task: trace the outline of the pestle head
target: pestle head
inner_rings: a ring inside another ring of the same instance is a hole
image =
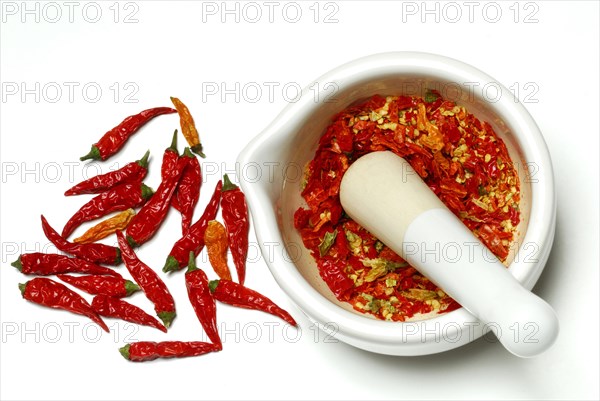
[[[340,191],[341,204],[348,215],[440,287],[491,329],[507,349],[517,356],[526,357],[534,356],[549,348],[555,342],[559,329],[558,320],[553,309],[543,300],[524,288],[498,259],[492,258],[484,245],[437,197],[421,179],[408,162],[391,152],[371,152],[357,160],[349,167],[342,179]],[[456,250],[456,256],[450,260],[438,251],[452,245]]]

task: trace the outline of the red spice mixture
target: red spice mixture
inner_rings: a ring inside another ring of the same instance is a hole
[[[419,313],[446,312],[459,308],[459,304],[343,212],[339,196],[340,184],[344,173],[355,160],[368,152],[389,150],[406,159],[426,183],[450,210],[503,262],[507,257],[520,219],[519,205],[520,193],[518,175],[504,144],[487,122],[482,122],[452,101],[443,99],[437,91],[430,91],[423,98],[407,96],[375,96],[360,104],[351,106],[335,116],[322,137],[314,157],[306,166],[302,195],[309,209],[299,208],[294,215],[295,226],[316,261],[321,276],[338,299],[351,304],[355,310],[386,320],[403,321]]]

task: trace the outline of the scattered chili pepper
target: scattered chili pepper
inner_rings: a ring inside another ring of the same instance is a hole
[[[245,280],[246,261],[249,243],[248,233],[249,227],[248,211],[244,194],[241,191],[236,185],[232,184],[227,175],[225,173],[221,200],[222,216],[226,226],[229,240],[229,246],[231,250],[233,261],[236,268],[239,283],[243,285]]]
[[[81,162],[88,159],[99,160],[105,160],[119,151],[128,139],[150,120],[162,114],[171,114],[178,111],[168,107],[159,107],[142,111],[138,114],[127,117],[117,126],[104,134],[100,140],[92,146],[90,152],[86,155],[80,158]]]
[[[170,341],[162,342],[158,343],[145,341],[128,344],[118,350],[124,358],[130,361],[137,362],[142,362],[154,360],[160,358],[176,358],[197,356],[213,352],[219,351],[223,348],[218,345],[205,342],[194,341],[192,342]]]
[[[227,262],[227,255],[228,245],[227,232],[224,226],[217,221],[211,219],[208,223],[204,238],[210,263],[214,270],[221,279],[231,280],[231,274]]]
[[[161,180],[166,181],[170,175],[176,172],[176,166],[179,159],[179,154],[177,146],[177,135],[178,131],[175,129],[172,139],[171,145],[164,150],[161,168]],[[177,198],[174,194],[171,199],[171,205],[179,212],[179,205],[177,201]]]
[[[153,327],[166,333],[167,330],[160,322],[140,308],[125,301],[119,298],[103,295],[96,295],[91,304],[92,309],[101,316],[117,318],[133,323]]]
[[[221,196],[222,181],[218,181],[212,196],[203,214],[196,223],[191,226],[189,231],[181,238],[176,242],[171,250],[163,268],[163,272],[168,272],[180,270],[187,265],[189,253],[192,250],[196,256],[201,251],[204,246],[204,237],[209,221],[214,220],[218,212]]]
[[[140,290],[139,286],[129,280],[110,276],[94,275],[78,276],[80,277],[62,274],[56,276],[63,281],[88,293],[94,295],[104,295],[121,298],[129,296],[135,292]]]
[[[127,239],[133,247],[138,247],[150,239],[158,230],[165,218],[169,209],[170,203],[178,183],[185,168],[188,161],[180,157],[175,169],[175,172],[160,184],[156,192],[132,220],[127,228]]]
[[[202,157],[205,158],[202,145],[199,138],[199,134],[195,126],[193,118],[186,105],[177,98],[171,96],[171,100],[177,110],[180,117],[180,123],[182,132],[188,143],[192,151]]]
[[[131,275],[145,293],[147,298],[155,305],[155,310],[159,318],[163,321],[164,325],[168,328],[176,316],[175,304],[173,298],[165,284],[155,271],[141,261],[137,256],[125,238],[121,231],[117,231],[117,238],[122,254],[123,259],[127,268]]]
[[[105,238],[119,230],[124,230],[135,215],[135,210],[130,208],[120,213],[115,216],[101,222],[89,229],[80,237],[73,240],[74,243],[82,243],[82,244],[95,242]]]
[[[194,251],[190,251],[189,256],[189,262],[188,269],[185,275],[185,281],[189,299],[198,318],[208,337],[213,344],[221,345],[221,340],[217,329],[216,314],[216,303],[210,291],[208,279],[204,271],[196,267]]]
[[[18,259],[11,264],[21,272],[28,275],[39,275],[43,276],[67,273],[85,273],[97,275],[105,275],[117,277],[122,277],[119,273],[108,268],[100,266],[85,260],[58,254],[32,253],[20,255]]]
[[[62,309],[86,316],[102,327],[106,332],[110,332],[108,328],[99,315],[95,312],[84,298],[64,285],[47,278],[37,277],[23,284],[18,285],[23,297],[27,300],[40,305],[58,309]]]
[[[148,169],[148,160],[150,152],[148,150],[141,159],[127,164],[118,170],[104,174],[95,176],[77,184],[65,192],[65,196],[85,194],[96,194],[110,189],[123,182],[131,182],[140,181],[146,176]]]
[[[176,128],[173,134],[172,139],[170,146],[165,149],[163,156],[161,167],[161,178],[164,182],[175,170],[177,162],[179,158],[179,153],[177,145],[177,136],[178,132]]]
[[[215,300],[237,307],[263,311],[279,317],[291,325],[296,326],[296,322],[288,312],[278,306],[267,297],[238,283],[228,280],[212,280],[209,284],[209,288]]]
[[[62,236],[66,238],[80,225],[85,222],[100,218],[114,212],[126,210],[130,208],[135,208],[140,206],[153,196],[154,192],[151,188],[140,182],[123,183],[111,189],[96,196],[84,205],[68,220],[63,229]]]
[[[201,168],[197,158],[189,150],[187,147],[182,157],[189,158],[188,163],[185,168],[177,187],[176,197],[178,206],[182,217],[182,232],[185,236],[191,225],[194,211],[199,199],[202,180]]]
[[[43,215],[41,217],[43,230],[46,236],[59,250],[90,262],[113,265],[119,265],[121,262],[120,250],[112,246],[99,243],[81,244],[75,244],[70,242],[65,239],[51,227]]]

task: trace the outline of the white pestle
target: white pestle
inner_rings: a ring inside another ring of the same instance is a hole
[[[356,160],[345,173],[341,183],[340,196],[342,205],[346,213],[451,296],[493,331],[506,349],[519,357],[530,357],[540,354],[552,345],[558,334],[559,325],[555,312],[546,302],[523,287],[500,261],[491,254],[474,234],[443,204],[405,160],[390,151],[370,153]]]

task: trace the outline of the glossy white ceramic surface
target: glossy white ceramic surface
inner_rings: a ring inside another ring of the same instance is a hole
[[[509,258],[509,271],[525,288],[531,289],[541,274],[551,248],[555,229],[556,199],[551,160],[541,132],[528,112],[505,87],[486,74],[462,62],[438,55],[413,52],[397,52],[368,56],[343,65],[315,80],[308,88],[322,88],[318,94],[306,88],[298,101],[287,106],[265,130],[250,142],[238,157],[239,167],[253,166],[263,171],[257,180],[241,181],[252,215],[257,238],[273,276],[281,287],[310,319],[341,340],[365,350],[394,355],[421,355],[445,351],[466,344],[490,330],[464,309],[421,320],[401,323],[380,321],[354,311],[349,305],[338,302],[319,276],[314,262],[293,226],[293,212],[303,204],[299,188],[303,166],[312,158],[318,141],[332,116],[354,102],[376,94],[387,95],[423,95],[427,89],[439,89],[443,96],[464,106],[481,120],[488,121],[504,141],[519,171],[522,196],[521,204],[522,216],[517,243]],[[273,243],[280,248],[273,253]]]
[[[407,161],[390,151],[370,152],[355,160],[344,174],[340,187],[340,201],[347,214],[442,289],[493,331],[510,352],[521,357],[533,357],[545,351],[555,342],[559,328],[556,314],[546,302],[522,286],[498,259],[486,251],[485,245],[448,209],[418,175]],[[535,330],[535,339],[529,337]]]

